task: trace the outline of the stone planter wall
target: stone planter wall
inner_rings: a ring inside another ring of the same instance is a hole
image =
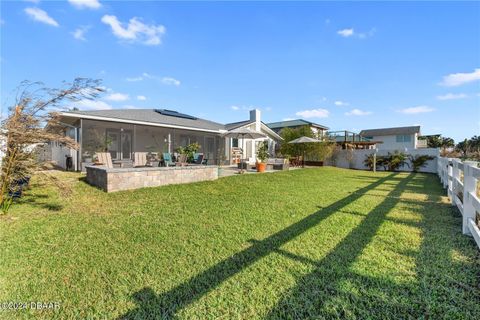
[[[214,180],[218,178],[218,166],[196,166],[174,167],[158,167],[136,168],[118,168],[110,169],[100,166],[86,166],[87,176],[86,178],[88,183],[98,187],[107,192],[136,189],[146,187],[153,187],[172,184],[179,184],[196,182],[210,180]]]

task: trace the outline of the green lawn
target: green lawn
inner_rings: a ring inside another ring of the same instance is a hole
[[[447,202],[437,177],[429,174],[375,173],[325,167],[269,174],[234,176],[215,181],[107,194],[84,183],[77,173],[60,174],[74,189],[73,194],[63,199],[52,189],[33,186],[20,205],[15,206],[7,217],[0,217],[0,301],[58,301],[61,307],[55,311],[0,311],[2,318],[151,318],[216,319],[341,318],[345,319],[386,318],[441,318],[472,319],[480,315],[480,254],[472,239],[461,234],[461,217]]]

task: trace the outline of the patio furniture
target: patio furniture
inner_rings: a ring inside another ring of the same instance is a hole
[[[113,163],[111,158],[111,154],[107,152],[105,154],[105,152],[103,153],[96,153],[97,158],[98,162],[107,167],[108,168],[113,168]]]
[[[303,168],[305,167],[305,163],[304,159],[305,159],[306,148],[306,144],[309,143],[321,143],[322,141],[320,140],[304,136],[301,137],[288,142],[290,144],[302,144],[303,146],[302,166]]]
[[[145,167],[147,164],[147,152],[135,152],[134,155],[134,161],[133,166],[136,167]]]
[[[114,167],[117,166],[121,168],[132,168],[133,166],[133,161],[130,159],[118,159],[116,160],[112,160]]]
[[[175,164],[172,159],[172,155],[169,153],[162,153],[163,161],[164,166],[168,167],[171,166],[175,166]]]
[[[202,153],[195,153],[193,157],[193,163],[199,165],[206,165],[208,160],[204,158],[204,154]]]
[[[251,139],[253,140],[261,138],[266,138],[267,136],[261,132],[257,131],[247,128],[238,128],[230,131],[222,135],[223,137],[230,138],[242,139],[243,143],[245,142],[245,139]],[[239,173],[244,173],[243,164],[241,169]],[[242,158],[244,157],[243,152],[244,148],[242,148]]]
[[[270,170],[288,170],[290,165],[288,159],[280,158],[269,158],[267,162],[267,169]]]

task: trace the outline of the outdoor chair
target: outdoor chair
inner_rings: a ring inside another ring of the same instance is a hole
[[[147,152],[135,152],[134,155],[134,162],[133,166],[136,167],[143,167],[147,165]]]
[[[193,157],[193,163],[199,165],[203,164],[206,165],[208,160],[206,159],[205,158],[203,153],[195,153]]]
[[[171,166],[175,166],[175,164],[172,159],[172,157],[170,153],[163,153],[162,155],[164,163],[165,166],[167,167]]]
[[[113,164],[112,162],[111,155],[109,152],[105,152],[103,153],[96,153],[97,158],[99,163],[100,163],[108,168],[113,168]]]

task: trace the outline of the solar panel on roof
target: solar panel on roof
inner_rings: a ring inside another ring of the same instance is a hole
[[[196,120],[199,119],[193,116],[177,112],[177,111],[165,109],[155,109],[155,112],[157,112],[163,115],[176,117],[181,118],[183,118],[192,120]]]

